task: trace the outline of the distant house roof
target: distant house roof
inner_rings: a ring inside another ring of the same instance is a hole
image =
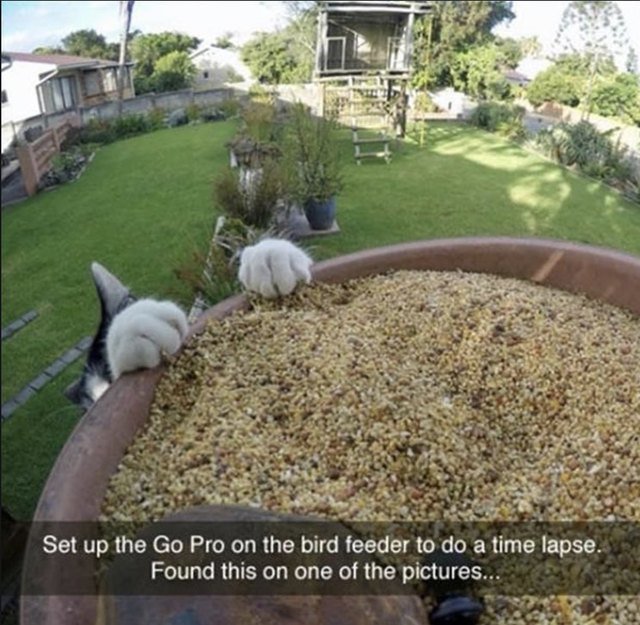
[[[8,57],[13,61],[39,63],[53,65],[60,68],[83,67],[109,67],[119,65],[116,61],[104,59],[95,59],[70,55],[36,54],[16,52],[2,52],[2,55]],[[128,66],[133,63],[127,63]]]
[[[516,70],[508,69],[503,74],[507,81],[512,83],[525,84],[529,83],[532,80],[522,73]]]
[[[328,1],[319,3],[321,10],[332,12],[380,12],[409,13],[424,14],[430,11],[432,7],[432,2],[426,1],[359,1],[355,2],[338,0],[336,1]]]

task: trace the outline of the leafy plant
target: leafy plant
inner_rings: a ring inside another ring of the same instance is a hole
[[[148,125],[149,130],[156,130],[162,128],[166,126],[165,120],[167,113],[164,108],[158,107],[154,107],[147,113]]]
[[[636,186],[633,169],[629,160],[626,147],[613,143],[610,135],[611,131],[601,134],[590,122],[582,121],[576,124],[562,123],[553,128],[540,132],[536,139],[536,145],[541,151],[564,165],[577,168],[586,175],[607,181],[619,188],[633,199]]]
[[[54,186],[72,181],[78,176],[88,159],[92,151],[88,145],[84,146],[78,145],[70,148],[54,156],[51,162],[51,168],[43,177],[40,184],[44,187]]]
[[[217,219],[214,232],[204,249],[195,249],[189,260],[175,271],[177,277],[190,286],[194,295],[204,300],[206,306],[211,306],[239,291],[240,285],[237,279],[237,267],[242,250],[246,247],[254,244],[266,236],[274,236],[283,237],[285,233],[272,228],[265,230],[249,226],[236,218],[222,216]]]
[[[203,250],[194,250],[189,260],[175,270],[176,277],[189,286],[195,296],[201,298],[206,302],[207,306],[211,306],[228,297],[238,290],[238,285],[235,268],[226,255],[223,249],[211,241],[209,249]]]
[[[274,107],[268,104],[259,102],[252,101],[247,104],[242,111],[241,116],[243,123],[242,133],[257,142],[269,142],[275,140],[275,119],[276,115]]]
[[[526,135],[523,123],[524,109],[521,107],[493,102],[480,103],[473,112],[470,118],[471,123],[492,132],[498,132],[512,139],[523,139]]]
[[[107,144],[115,141],[117,137],[111,120],[106,119],[92,118],[82,128],[77,139],[81,142],[86,143],[92,143]]]
[[[117,138],[123,138],[139,134],[145,133],[149,131],[149,122],[147,117],[142,114],[130,114],[114,118],[113,121],[113,129]]]
[[[194,103],[192,103],[187,106],[185,110],[187,117],[189,123],[198,121],[201,119],[202,107]]]
[[[287,134],[286,149],[286,159],[289,171],[293,172],[292,177],[292,188],[294,196],[301,204],[312,198],[319,201],[329,200],[343,189],[342,167],[336,135],[337,127],[333,120],[312,115],[306,107],[299,103],[293,107]]]
[[[267,159],[260,169],[246,169],[234,170],[227,168],[219,175],[215,182],[214,193],[217,206],[226,216],[238,219],[247,226],[263,229],[268,228],[274,218],[278,202],[288,195],[288,177],[283,167],[274,159]]]
[[[81,130],[78,136],[79,141],[85,143],[94,143],[107,144],[119,139],[148,132],[155,128],[154,118],[143,114],[130,114],[110,119],[91,119]]]

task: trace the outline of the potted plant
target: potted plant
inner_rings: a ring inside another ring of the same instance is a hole
[[[280,155],[280,149],[277,143],[278,128],[276,122],[276,112],[274,107],[268,104],[257,102],[251,102],[246,105],[241,114],[242,123],[237,135],[226,144],[230,151],[230,161],[232,167],[240,167],[246,169],[259,169],[265,160],[276,158]]]
[[[289,130],[287,150],[291,171],[297,173],[293,178],[293,195],[304,211],[310,226],[314,230],[328,230],[335,220],[336,208],[336,196],[342,188],[342,166],[336,136],[336,125],[333,120],[314,116],[301,104],[296,104],[293,109]]]

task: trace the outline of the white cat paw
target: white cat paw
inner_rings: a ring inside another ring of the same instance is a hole
[[[274,298],[278,296],[287,295],[294,291],[299,282],[309,283],[311,279],[310,269],[313,261],[305,252],[287,240],[266,239],[254,245],[247,247],[243,250],[240,260],[239,279],[242,284],[247,290],[255,292],[267,298]]]
[[[144,368],[152,368],[160,364],[163,354],[173,354],[178,350],[188,331],[188,322],[185,314],[178,306],[170,302],[144,299],[138,301],[126,308],[115,316],[108,331],[106,343],[108,360],[114,380],[124,373]]]

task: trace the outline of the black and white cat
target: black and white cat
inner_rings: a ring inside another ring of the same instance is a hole
[[[66,389],[65,394],[72,401],[87,409],[106,391],[110,384],[126,372],[158,366],[163,354],[173,354],[178,350],[188,331],[187,317],[180,307],[172,302],[149,299],[138,299],[113,275],[98,263],[93,263],[91,269],[101,305],[101,320],[96,334],[91,345],[81,377]],[[238,277],[244,288],[269,298],[290,294],[300,282],[308,283],[311,279],[310,269],[313,261],[304,251],[288,241],[277,239],[267,239],[246,248],[241,253]]]

